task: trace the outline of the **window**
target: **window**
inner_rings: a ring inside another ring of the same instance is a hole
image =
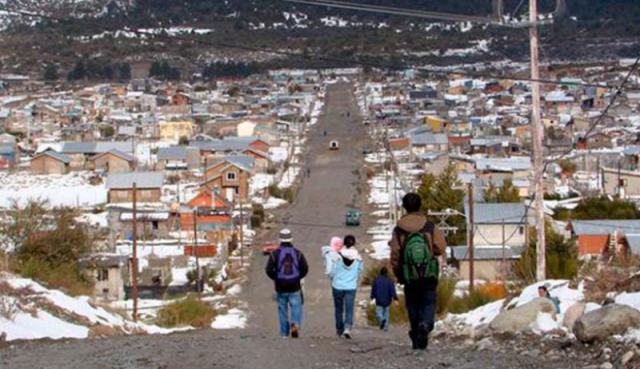
[[[228,172],[226,175],[226,179],[229,181],[235,181],[236,179],[236,173],[234,172]]]
[[[107,281],[108,279],[108,269],[106,268],[102,268],[97,270],[97,280],[100,281]]]

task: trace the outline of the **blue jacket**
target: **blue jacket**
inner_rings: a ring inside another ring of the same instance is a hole
[[[376,305],[386,307],[391,305],[392,301],[397,298],[395,285],[391,279],[385,276],[377,276],[372,286],[370,299],[376,299]]]
[[[355,260],[348,266],[344,263],[344,258],[341,257],[334,261],[329,277],[331,278],[332,288],[339,290],[356,290],[358,286],[358,282],[363,266],[363,260]]]

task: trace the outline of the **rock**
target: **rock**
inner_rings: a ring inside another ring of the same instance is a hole
[[[549,299],[543,298],[537,298],[523,305],[510,310],[503,311],[489,324],[489,328],[495,332],[514,332],[512,333],[528,331],[532,323],[536,321],[538,314],[542,312],[547,313],[555,313],[555,308],[553,304]]]
[[[494,345],[494,342],[489,338],[484,338],[475,345],[476,350],[479,351],[484,351],[490,348]]]
[[[599,367],[599,369],[613,369],[613,365],[609,362],[604,362],[606,363],[602,363]]]
[[[624,333],[628,328],[640,326],[640,311],[625,305],[611,304],[585,314],[574,323],[573,331],[577,339],[585,343],[604,340],[613,335]]]
[[[631,350],[630,350],[623,355],[620,360],[621,365],[624,366],[630,361],[632,360],[635,354],[635,352]]]
[[[579,302],[569,307],[566,311],[562,323],[564,327],[568,328],[569,331],[572,332],[575,323],[579,318],[583,316],[586,308],[586,303]]]

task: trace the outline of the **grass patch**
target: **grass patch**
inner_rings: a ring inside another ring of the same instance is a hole
[[[458,280],[452,277],[443,275],[440,278],[437,289],[436,306],[436,315],[442,315],[447,313],[449,306],[454,298],[455,287]]]
[[[391,304],[390,315],[390,323],[393,325],[404,325],[408,323],[408,317],[405,304],[405,299],[403,295],[398,295],[399,301],[400,302]],[[378,326],[379,324],[377,320],[375,311],[376,309],[376,304],[368,304],[366,311],[366,315],[368,324],[372,326]]]
[[[197,328],[202,328],[210,326],[215,316],[215,310],[208,304],[199,300],[195,295],[188,295],[185,299],[169,304],[158,311],[156,320],[156,324],[163,327],[191,326]]]
[[[437,314],[441,316],[448,313],[458,314],[465,313],[484,305],[507,297],[507,291],[503,284],[499,283],[489,283],[477,286],[472,292],[468,293],[461,297],[455,297],[455,287],[458,279],[448,276],[443,276],[439,282],[437,292]]]

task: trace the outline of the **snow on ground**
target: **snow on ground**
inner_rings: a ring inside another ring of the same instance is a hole
[[[112,327],[126,333],[144,332],[151,333],[170,333],[172,330],[130,321],[117,314],[108,311],[103,308],[94,306],[86,296],[72,297],[58,290],[48,289],[32,280],[4,273],[0,277],[0,283],[4,283],[9,290],[3,298],[2,303],[9,307],[12,313],[5,316],[0,316],[0,333],[5,333],[8,341],[20,339],[36,339],[49,338],[53,339],[72,338],[88,338],[91,327],[99,325]]]
[[[256,173],[251,177],[250,182],[250,193],[252,196],[263,190],[271,185],[274,181],[274,176],[269,174],[261,173]]]
[[[84,223],[88,225],[93,226],[100,228],[108,228],[108,212],[104,211],[99,213],[84,213],[77,217],[76,216],[76,221],[80,223]]]
[[[93,186],[89,182],[89,178],[95,174],[88,172],[74,172],[64,175],[32,175],[27,172],[19,172],[15,173],[0,173],[0,208],[6,208],[12,205],[14,200],[23,205],[32,200],[46,200],[52,206],[88,207],[105,203],[107,199],[107,190],[103,184]]]
[[[269,210],[274,209],[284,205],[287,204],[287,201],[282,199],[273,197],[269,197],[265,203],[264,201],[263,208]]]
[[[229,310],[226,314],[222,315],[216,316],[215,320],[212,322],[211,327],[215,329],[234,329],[245,328],[247,321],[247,317],[245,312],[236,308],[234,308]]]
[[[291,187],[295,181],[300,172],[300,167],[291,165],[287,170],[282,176],[282,178],[278,184],[278,188],[283,189],[285,189]]]
[[[269,150],[269,157],[272,162],[277,163],[285,162],[288,156],[288,147],[286,146],[282,146],[278,147],[271,147]]]
[[[622,293],[619,295],[615,297],[615,302],[619,304],[626,305],[634,308],[640,310],[640,292],[635,292],[637,293]]]
[[[547,332],[559,329],[563,326],[561,325],[560,320],[555,320],[551,314],[547,313],[539,313],[537,317],[535,322],[531,326],[534,332]]]
[[[469,312],[462,314],[449,314],[443,321],[448,322],[455,321],[467,326],[476,327],[483,324],[487,324],[493,320],[500,313],[505,301],[506,300],[502,299],[482,306]]]

